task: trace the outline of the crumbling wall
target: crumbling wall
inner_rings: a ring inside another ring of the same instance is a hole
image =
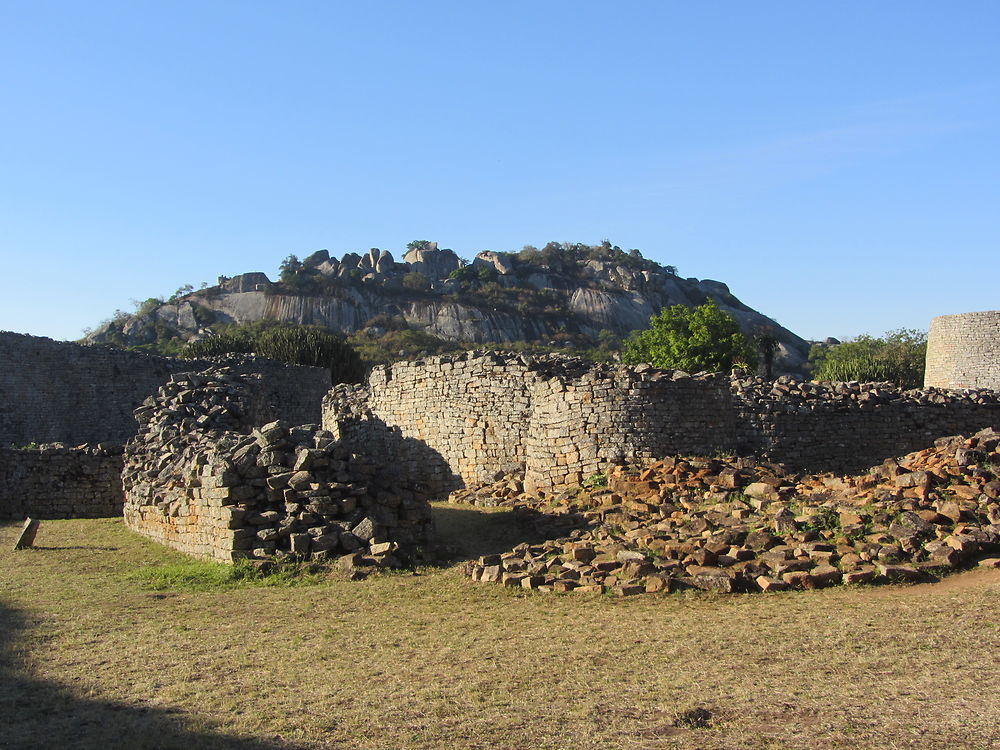
[[[784,376],[773,382],[757,378],[733,379],[732,386],[737,414],[739,452],[809,470],[845,472],[863,471],[887,458],[930,447],[941,436],[973,433],[983,428],[1000,425],[1000,405],[997,392],[986,390],[950,391],[932,388],[904,391],[886,383],[856,383],[805,382]]]
[[[137,431],[132,413],[146,397],[154,393],[173,373],[201,369],[209,365],[208,361],[181,360],[100,346],[89,346],[0,331],[0,446],[58,442],[71,444],[107,442],[124,443]],[[260,405],[296,423],[318,423],[321,417],[319,404],[330,385],[329,371],[319,368],[292,366],[252,357],[239,357],[242,366],[267,376],[258,384],[262,391]]]
[[[279,420],[261,426],[258,419],[269,410],[259,402],[267,384],[259,374],[220,364],[203,372],[175,375],[135,413],[141,429],[126,447],[123,475],[126,525],[143,535],[197,557],[226,561],[250,557],[287,556],[317,560],[348,553],[362,553],[385,565],[400,564],[428,539],[431,529],[430,509],[425,499],[400,477],[388,456],[376,463],[316,424],[295,426]]]
[[[28,448],[0,448],[0,518],[19,520],[29,516],[41,519],[114,517],[122,515],[123,495],[121,482],[122,460],[122,447],[110,445],[83,445],[74,447],[54,444]]]
[[[844,471],[866,468],[888,457],[929,446],[937,436],[972,432],[1000,424],[1000,405],[995,391],[900,390],[888,384],[805,383],[786,377],[773,382],[755,378],[683,373],[640,366],[592,365],[573,358],[488,352],[439,357],[375,368],[366,387],[337,387],[324,399],[324,425],[363,452],[394,455],[410,478],[440,495],[458,486],[489,482],[499,473],[523,473],[528,489],[545,489],[576,484],[623,461],[677,454],[709,454],[720,451],[750,454],[802,468]]]

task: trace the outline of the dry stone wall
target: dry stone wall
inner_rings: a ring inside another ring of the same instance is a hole
[[[18,520],[29,516],[41,519],[113,517],[122,515],[123,495],[121,482],[122,448],[109,445],[84,445],[73,447],[55,444],[34,448],[0,448],[0,518]]]
[[[136,424],[131,412],[148,396],[155,393],[171,374],[206,367],[209,362],[175,359],[99,346],[89,346],[0,331],[0,446],[61,442],[71,444],[106,442],[123,443],[136,433]],[[243,358],[243,365],[267,376],[258,386],[268,392],[260,403],[294,422],[317,423],[320,419],[320,402],[330,386],[329,373],[324,369],[290,366],[255,358]]]
[[[434,494],[442,494],[458,486],[488,483],[503,474],[522,474],[528,491],[573,485],[624,461],[680,454],[742,453],[809,469],[847,471],[866,468],[886,458],[930,445],[937,436],[974,432],[1000,423],[1000,408],[995,391],[948,391],[937,389],[904,392],[888,384],[806,383],[788,377],[771,380],[659,370],[646,366],[589,365],[579,360],[561,357],[477,352],[375,368],[366,387],[337,386],[324,401],[324,426],[363,452],[395,455],[402,472]]]
[[[498,474],[522,474],[531,489],[576,483],[628,457],[651,457],[691,447],[704,451],[733,447],[734,417],[728,390],[718,374],[695,377],[642,367],[593,366],[578,359],[486,352],[441,357],[374,368],[367,387],[336,386],[324,401],[324,426],[363,452],[394,455],[402,471],[437,496],[463,484],[489,483]]]
[[[946,388],[983,388],[1000,389],[1000,311],[986,311],[936,317],[932,320],[929,331],[926,359],[925,385]]]
[[[737,446],[739,452],[809,470],[847,472],[862,471],[887,458],[929,447],[938,436],[970,434],[984,428],[1000,425],[1000,404],[997,391],[983,390],[952,391],[932,388],[904,391],[888,383],[850,383],[810,382],[783,377],[773,381],[737,377],[731,381],[738,424]]]
[[[233,366],[216,365],[203,372],[176,375],[135,412],[141,429],[126,447],[123,474],[126,524],[141,534],[192,555],[226,562],[242,558],[292,557],[316,560],[352,554],[381,565],[400,565],[428,539],[431,529],[430,509],[425,500],[399,477],[387,455],[374,462],[314,423],[297,426],[279,420],[260,425],[261,397],[267,394],[265,377]]]

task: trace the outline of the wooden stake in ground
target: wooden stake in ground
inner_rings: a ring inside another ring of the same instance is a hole
[[[32,547],[36,536],[39,525],[39,520],[28,517],[25,521],[21,531],[14,545],[14,550],[27,549]]]

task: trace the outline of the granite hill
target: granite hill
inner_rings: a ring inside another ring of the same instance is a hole
[[[607,336],[618,337],[646,326],[651,315],[664,306],[676,304],[695,306],[710,298],[733,316],[748,335],[772,335],[778,342],[775,362],[779,371],[796,371],[807,356],[808,343],[742,302],[720,281],[678,277],[676,269],[644,258],[637,250],[626,252],[606,241],[599,245],[550,243],[540,250],[529,246],[517,253],[482,251],[469,263],[431,241],[412,241],[399,263],[390,252],[374,248],[363,254],[348,253],[338,260],[323,249],[301,260],[291,255],[282,263],[280,280],[273,282],[261,271],[220,278],[216,286],[177,295],[166,301],[150,299],[134,315],[119,315],[87,335],[86,342],[134,346],[195,339],[226,324],[242,324],[268,320],[322,326],[347,334],[362,331],[376,337],[390,329],[417,329],[444,340],[477,344],[525,342],[592,344]]]

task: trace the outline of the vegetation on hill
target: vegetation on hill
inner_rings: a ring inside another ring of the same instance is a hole
[[[364,374],[364,367],[356,351],[340,337],[326,330],[313,326],[270,325],[230,326],[217,334],[186,344],[179,354],[184,358],[193,358],[216,356],[231,353],[251,353],[285,363],[329,368],[333,383],[359,382]]]
[[[628,364],[649,363],[659,368],[678,369],[694,372],[701,371],[726,371],[735,364],[748,364],[756,366],[757,352],[752,343],[741,331],[735,320],[711,300],[692,309],[680,304],[664,308],[652,318],[648,329],[634,333],[624,341],[622,360]]]
[[[818,380],[875,382],[886,381],[895,383],[905,388],[922,388],[924,377],[927,336],[925,332],[913,329],[890,330],[881,337],[862,335],[835,345],[815,344],[810,350],[809,359],[813,366],[812,377]]]

